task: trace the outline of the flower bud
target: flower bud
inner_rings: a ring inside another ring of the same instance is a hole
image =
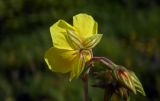
[[[141,83],[137,77],[134,72],[130,71],[129,72],[130,76],[133,82],[137,92],[138,92],[144,96],[146,96],[145,92]]]
[[[136,89],[133,81],[131,77],[129,76],[131,76],[128,71],[128,70],[121,66],[118,66],[118,67],[114,69],[114,73],[113,73],[115,77],[115,78],[122,86],[126,87],[132,91],[133,91],[134,94],[136,94]]]
[[[115,77],[115,78],[121,85],[122,86],[126,87],[131,90],[134,94],[138,94],[136,93],[138,92],[144,96],[145,96],[145,93],[143,87],[141,83],[135,74],[135,73],[129,70],[128,70],[125,68],[121,66],[118,66],[118,67],[114,69],[114,73],[113,73]]]

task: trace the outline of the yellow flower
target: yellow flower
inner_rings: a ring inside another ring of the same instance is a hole
[[[82,13],[79,14],[74,16],[73,19],[73,26],[69,24],[63,20],[60,20],[58,21],[50,27],[50,30],[53,43],[53,47],[48,50],[45,54],[45,60],[50,70],[51,69],[53,71],[63,73],[70,73],[70,79],[71,81],[74,77],[78,77],[84,69],[86,62],[90,60],[92,56],[92,48],[96,46],[99,42],[101,40],[102,34],[97,34],[97,30],[98,26],[96,21],[92,18],[92,16]]]

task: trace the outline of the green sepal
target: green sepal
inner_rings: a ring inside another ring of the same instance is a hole
[[[88,49],[91,49],[97,45],[100,41],[103,35],[104,34],[96,34],[88,38],[83,42],[83,46]]]
[[[144,96],[146,96],[145,92],[141,83],[138,78],[135,74],[134,72],[130,71],[129,72],[131,76],[130,76],[133,82],[134,82],[134,86],[135,86],[137,92],[138,92]]]
[[[70,29],[66,30],[68,35],[68,39],[71,46],[75,49],[80,49],[84,46],[82,46],[82,42],[78,36],[77,36],[76,32],[75,32],[72,30],[68,30]]]
[[[130,101],[130,97],[128,89],[123,87],[118,87],[120,88],[116,89],[115,93],[121,97],[124,101]]]

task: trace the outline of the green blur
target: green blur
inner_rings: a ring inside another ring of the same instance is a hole
[[[49,27],[59,19],[63,19],[72,24],[72,17],[79,13],[86,13],[92,15],[98,23],[99,33],[103,35],[102,41],[97,45],[93,51],[95,56],[103,56],[107,57],[116,63],[122,65],[131,70],[134,71],[139,78],[143,86],[146,93],[146,97],[138,95],[131,95],[131,101],[160,101],[160,37],[160,2],[157,0],[0,0],[0,101],[82,101],[83,97],[82,91],[83,91],[80,79],[69,82],[67,75],[53,72],[50,71],[44,61],[43,57],[46,50],[52,46],[52,41],[50,36]],[[89,90],[93,101],[102,101],[103,97],[103,91],[100,89],[90,87]],[[96,68],[102,65],[95,65]],[[89,85],[93,84],[91,79],[91,81]]]

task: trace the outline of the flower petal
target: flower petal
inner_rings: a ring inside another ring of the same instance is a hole
[[[83,46],[88,49],[91,49],[97,45],[100,41],[103,35],[101,34],[96,34],[88,38],[84,41]]]
[[[97,31],[98,25],[94,19],[93,20],[92,16],[82,13],[79,14],[74,16],[73,19],[73,26],[78,30],[81,37],[84,38],[84,39],[89,37],[93,35],[93,34],[97,34]]]
[[[73,65],[72,72],[71,70],[69,81],[71,81],[75,76],[77,78],[80,74],[82,70],[83,72],[83,70],[85,66],[85,62],[84,57],[81,57],[81,59],[78,55],[77,58],[76,57],[74,64]]]
[[[61,49],[73,50],[67,39],[67,32],[66,31],[67,29],[74,30],[74,28],[66,22],[64,20],[60,20],[58,21],[50,27],[50,30],[52,39],[54,46],[55,47]]]
[[[73,62],[75,61],[73,61],[76,56],[75,53],[75,51],[66,50],[58,49],[53,47],[51,48],[45,53],[45,57],[44,57],[47,64],[49,68],[50,69],[56,72],[66,73],[71,71],[73,66]]]
[[[86,62],[88,62],[91,58],[91,53],[87,51],[87,52],[84,53],[86,54],[81,54],[77,55],[77,56],[74,60],[74,62],[72,70],[70,74],[70,79],[69,77],[70,82],[75,76],[75,78],[79,77],[79,75],[83,72]]]
[[[83,48],[82,44],[82,40],[78,37],[75,31],[71,30],[67,30],[68,38],[70,43],[73,47],[75,49],[79,49]]]

